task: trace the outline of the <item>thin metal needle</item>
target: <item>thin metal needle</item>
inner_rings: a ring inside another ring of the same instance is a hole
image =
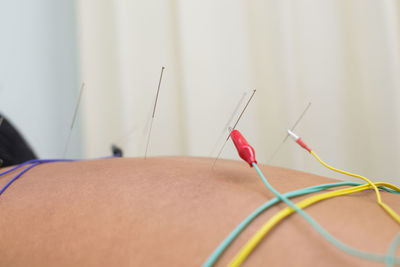
[[[293,131],[296,127],[298,124],[302,119],[310,107],[311,106],[311,102],[310,101],[299,117],[294,124],[290,130]],[[267,162],[267,163],[271,162],[273,158],[274,158],[281,148],[282,146],[286,141],[289,136],[287,133],[285,137],[275,150],[273,154],[271,156]]]
[[[310,101],[299,117],[295,123],[290,130],[293,131],[296,127],[298,124],[302,119],[310,107],[311,106],[311,102]],[[286,134],[286,138],[285,136],[284,142],[286,141],[289,136],[289,134]]]
[[[80,92],[77,103],[75,107],[74,113],[72,121],[67,139],[64,150],[63,154],[63,158],[65,158],[69,144],[73,128],[74,128],[75,123],[79,108],[81,101],[82,95],[85,87],[85,83],[82,83],[80,90]]]
[[[247,107],[252,99],[255,93],[256,93],[256,89],[254,89],[253,92],[245,106],[238,118],[233,127],[232,128],[232,132],[235,129],[239,121],[247,108]],[[227,135],[227,139],[225,140],[228,140],[230,136],[230,132],[231,132],[230,130],[228,137]]]
[[[163,74],[165,67],[163,66],[161,70],[161,72],[158,85],[155,101],[152,114],[149,131],[147,139],[145,154],[144,158],[146,159],[151,135],[152,127],[155,114],[157,104],[158,100],[159,93],[161,85],[161,81],[162,81]]]
[[[226,129],[228,129],[228,127],[233,119],[235,114],[236,114],[238,110],[243,102],[244,99],[247,94],[248,93],[244,92],[241,98],[237,104],[229,119],[226,124],[223,128],[219,137],[217,140],[216,144],[215,144],[213,149],[210,155],[213,155],[217,147],[221,140],[224,135]]]
[[[213,169],[218,159],[222,153],[223,150],[226,144],[229,139],[230,135],[230,133],[234,130],[238,123],[248,106],[254,95],[256,91],[256,89],[254,89],[252,94],[246,104],[238,118],[235,123],[233,127],[231,128],[229,128],[229,132],[228,136],[225,141],[218,154],[213,163],[212,169]]]

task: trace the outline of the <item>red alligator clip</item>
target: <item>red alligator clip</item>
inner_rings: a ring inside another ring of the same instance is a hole
[[[230,134],[232,140],[238,152],[240,157],[250,165],[250,167],[254,167],[252,165],[253,162],[257,163],[257,162],[255,158],[255,152],[252,146],[250,146],[246,140],[238,130],[233,130]]]

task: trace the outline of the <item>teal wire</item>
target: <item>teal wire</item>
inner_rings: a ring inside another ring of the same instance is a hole
[[[398,233],[393,240],[388,250],[385,266],[390,267],[394,266],[395,253],[397,249],[397,248],[400,244],[400,233]]]
[[[248,224],[264,211],[274,205],[282,201],[277,197],[270,200],[258,208],[240,223],[220,244],[203,264],[202,267],[212,267],[221,255],[226,249]],[[339,182],[335,183],[319,185],[306,188],[289,192],[284,194],[286,197],[290,198],[299,196],[335,187],[344,186],[348,185],[349,186],[359,185],[362,183],[348,182]]]
[[[278,197],[270,200],[255,210],[236,227],[219,245],[212,253],[202,265],[204,267],[210,267],[214,265],[219,258],[227,248],[240,233],[258,216],[267,209],[281,201]],[[351,182],[339,182],[337,183],[324,184],[301,189],[289,192],[284,194],[287,198],[290,198],[312,193],[328,189],[335,187],[344,186],[357,186],[363,183]],[[382,189],[389,192],[393,193],[400,194],[399,192],[383,187]]]
[[[271,186],[255,162],[251,163],[255,169],[268,189],[272,192],[279,198],[293,209],[309,222],[324,238],[339,249],[349,254],[362,259],[379,262],[386,262],[386,255],[376,254],[363,251],[353,248],[345,244],[338,240],[333,236],[329,233],[321,226],[309,215],[306,212],[299,208],[291,201],[286,197],[282,195],[276,190]],[[400,264],[400,258],[394,258],[395,262]]]

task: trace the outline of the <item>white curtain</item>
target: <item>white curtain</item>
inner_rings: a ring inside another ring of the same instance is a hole
[[[335,166],[374,178],[400,184],[398,163],[400,159],[400,39],[400,4],[395,0],[319,0],[299,1],[277,0],[230,1],[156,0],[142,1],[122,0],[106,1],[85,0],[77,1],[81,74],[87,86],[83,104],[84,149],[88,158],[109,154],[109,146],[113,141],[121,145],[128,156],[140,157],[144,155],[148,127],[161,67],[166,67],[157,106],[148,155],[173,155],[210,156],[223,128],[243,93],[257,89],[254,99],[237,127],[255,148],[259,162],[287,167],[339,178],[341,177],[326,170],[289,139],[271,162],[269,158],[308,103],[312,101],[312,106],[295,131],[324,159]],[[221,158],[238,158],[232,144],[228,143]]]

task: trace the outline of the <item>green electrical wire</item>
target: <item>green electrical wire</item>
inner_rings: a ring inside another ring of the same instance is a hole
[[[210,267],[214,265],[223,253],[227,248],[234,240],[253,220],[263,212],[274,205],[282,201],[277,197],[270,200],[258,208],[254,211],[237,226],[227,237],[223,240],[202,265],[204,267]],[[336,187],[345,186],[357,186],[363,183],[351,182],[339,182],[337,183],[333,183],[318,185],[289,192],[282,195],[288,198],[291,198],[324,190]],[[391,193],[400,194],[400,193],[395,191],[388,188],[380,188]]]

